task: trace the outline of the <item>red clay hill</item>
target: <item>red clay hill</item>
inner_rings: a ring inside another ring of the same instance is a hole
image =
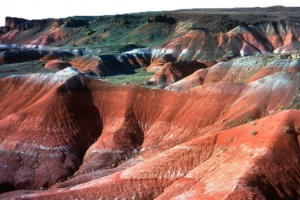
[[[272,7],[265,8],[214,10],[192,10],[95,17],[78,17],[62,19],[29,20],[13,18],[7,18],[5,27],[0,28],[1,53],[0,78],[0,199],[162,199],[166,200],[173,199],[300,199],[300,152],[299,145],[300,123],[300,62],[298,58],[299,33],[297,25],[300,20],[297,8]],[[110,76],[139,73],[140,67],[155,73],[147,84],[159,84],[165,89],[150,88],[134,84],[115,85],[105,82]],[[28,70],[38,66],[40,71],[33,73]],[[56,72],[66,66],[68,70]]]
[[[219,81],[197,86],[184,93],[171,92],[164,90],[155,90],[133,85],[116,86],[80,75],[67,77],[62,75],[18,75],[0,79],[1,93],[0,115],[1,141],[1,183],[2,193],[13,189],[19,191],[4,193],[0,197],[5,199],[23,197],[31,199],[84,198],[136,198],[140,199],[197,198],[229,199],[250,198],[298,198],[298,173],[299,147],[298,138],[300,123],[298,119],[299,112],[290,108],[298,108],[299,84],[299,72],[287,72],[283,70],[249,82],[237,82]],[[207,69],[209,74],[214,67]],[[47,191],[35,191],[46,188]]]

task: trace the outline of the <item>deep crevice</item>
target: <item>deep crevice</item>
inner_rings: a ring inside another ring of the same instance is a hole
[[[7,183],[2,183],[4,184],[0,184],[0,194],[16,190],[18,189],[14,187],[14,185]]]

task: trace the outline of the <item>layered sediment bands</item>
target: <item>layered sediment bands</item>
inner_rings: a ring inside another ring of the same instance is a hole
[[[232,129],[216,132],[208,136],[202,136],[169,149],[130,168],[99,179],[75,186],[39,192],[35,191],[22,191],[3,194],[1,198],[5,199],[21,196],[31,199],[54,199],[67,197],[74,198],[114,198],[161,199],[197,199],[201,198],[210,199],[239,199],[243,198],[264,199],[274,198],[279,199],[288,199],[299,198],[299,179],[297,163],[299,159],[299,149],[296,129],[298,122],[299,111],[286,111],[252,122],[256,125],[249,123]],[[284,169],[292,175],[287,178],[285,173],[280,173]],[[230,177],[230,181],[226,180]]]
[[[87,55],[88,56],[83,56],[70,61],[70,64],[77,69],[77,70],[86,74],[101,76],[108,76],[122,74],[130,74],[134,72],[134,66],[131,65],[120,61],[118,58],[112,55],[95,56]]]
[[[1,111],[0,115],[1,139],[1,165],[5,173],[1,177],[1,185],[18,189],[35,189],[52,186],[56,182],[66,180],[75,173],[77,179],[65,181],[61,188],[38,193],[30,197],[60,198],[65,195],[82,198],[103,197],[115,197],[130,198],[134,196],[149,199],[156,197],[163,198],[166,191],[173,191],[171,196],[177,194],[172,185],[176,187],[177,181],[190,185],[191,176],[197,182],[198,190],[191,192],[195,195],[215,195],[221,199],[231,194],[237,184],[241,184],[242,177],[246,177],[251,166],[255,166],[256,161],[272,149],[276,139],[286,132],[297,129],[278,116],[289,115],[290,112],[282,112],[275,116],[268,116],[290,106],[293,99],[297,95],[298,73],[279,72],[249,83],[234,83],[226,82],[210,83],[196,87],[185,93],[178,93],[161,90],[153,90],[132,85],[116,86],[82,76],[75,76],[63,80],[64,76],[37,75],[8,77],[1,80]],[[234,177],[234,182],[225,187],[216,175],[222,173],[226,176]],[[230,166],[239,166],[235,164],[240,162],[243,167],[237,172]],[[273,129],[268,126],[274,118],[277,124]],[[0,198],[9,197],[20,193],[6,193]],[[180,190],[182,194],[189,193],[190,188]],[[251,124],[243,124],[260,118],[264,118]],[[289,123],[297,123],[293,118]],[[218,187],[208,186],[216,183]],[[22,99],[18,94],[23,91]],[[299,111],[293,111],[295,117]],[[276,135],[268,137],[263,134]],[[116,187],[111,187],[112,182]]]
[[[300,60],[296,59],[284,59],[286,60],[278,59],[273,59],[275,60],[270,60],[264,67],[252,76],[246,81],[250,82],[256,80],[269,75],[273,74],[277,72],[284,71],[289,73],[298,72],[300,71]]]
[[[298,38],[299,32],[299,27],[293,24],[282,21],[277,22],[266,22],[244,26],[239,26],[233,29],[227,33],[228,38],[229,36],[229,41],[227,45],[227,51],[231,51],[237,53],[239,52],[242,56],[259,54],[264,53],[272,52],[277,53],[281,53],[297,51],[299,45],[299,41],[295,38]]]
[[[41,76],[35,76],[18,76],[7,78],[1,80],[1,130],[1,167],[2,173],[1,180],[1,184],[8,184],[12,185],[17,189],[27,188],[30,189],[37,189],[41,187],[48,187],[54,184],[59,180],[63,180],[74,173],[81,164],[85,149],[87,149],[101,133],[101,122],[97,110],[92,103],[91,93],[75,77],[63,82],[62,77],[57,77],[50,79],[47,75]],[[15,99],[12,105],[8,95]],[[20,91],[24,95],[23,98],[19,98]],[[14,87],[8,87],[13,83]]]
[[[300,63],[298,59],[280,59],[279,56],[269,55],[263,55],[259,56],[253,56],[238,58],[225,62],[220,62],[213,66],[209,68],[205,69],[201,69],[177,82],[168,85],[165,89],[172,91],[186,91],[190,89],[199,85],[210,83],[219,82],[252,82],[257,80],[279,72],[291,73],[300,71]]]
[[[298,15],[295,11],[296,8],[260,8],[249,15],[250,11],[246,12],[239,9],[222,10],[196,10],[160,13],[142,13],[129,15],[125,15],[94,17],[80,17],[60,19],[32,20],[31,21],[17,18],[7,18],[6,26],[1,28],[0,43],[12,43],[29,47],[59,46],[66,45],[76,48],[82,46],[95,46],[105,48],[116,45],[118,50],[129,45],[147,47],[158,50],[151,59],[162,59],[161,57],[168,54],[178,60],[226,60],[240,55],[244,56],[268,53],[285,53],[299,51],[299,35],[300,33]],[[167,63],[163,62],[160,66]]]
[[[167,187],[161,195],[155,199],[180,199],[184,198],[191,199],[197,199],[201,198],[208,199],[242,199],[246,198],[261,199],[295,199],[299,198],[299,187],[294,185],[299,185],[299,171],[297,163],[299,159],[298,132],[295,131],[295,126],[299,121],[295,116],[299,115],[299,111],[285,111],[278,114],[260,120],[256,120],[254,125],[250,123],[233,129],[217,132],[218,138],[215,147],[215,153],[209,160],[195,168],[185,176],[174,182],[171,186]],[[283,173],[279,172],[285,170],[292,175],[285,179]],[[285,131],[285,127],[291,131],[289,132]],[[230,181],[225,180],[230,176]],[[219,162],[223,164],[218,165]],[[185,191],[183,193],[178,191]],[[280,175],[275,174],[280,173]]]
[[[150,57],[146,55],[138,54],[122,54],[121,56],[107,55],[96,56],[88,55],[82,56],[74,59],[69,62],[72,66],[76,68],[81,72],[92,75],[103,76],[115,75],[124,74],[129,74],[134,73],[134,69],[146,66],[150,61]]]
[[[192,30],[188,33],[182,37],[176,38],[168,42],[162,46],[163,49],[167,49],[179,60],[195,60],[199,59],[212,60],[222,57],[224,55],[225,49],[222,49],[220,44],[218,47],[218,42],[216,36],[207,29],[202,29],[198,30]]]
[[[204,28],[197,30],[192,30],[183,36],[177,37],[167,42],[158,49],[154,49],[152,53],[152,59],[153,61],[148,68],[149,71],[157,71],[165,64],[175,59],[178,60],[196,60],[200,59],[205,60],[211,60],[226,61],[238,56],[246,56],[270,53],[287,53],[299,50],[299,43],[298,39],[299,31],[297,27],[293,25],[285,27],[284,22],[278,23],[272,22],[274,23],[262,23],[251,25],[238,26],[226,33],[214,33]],[[166,59],[167,55],[170,59]]]
[[[151,54],[145,53],[134,53],[132,54],[126,53],[123,54],[118,57],[118,58],[121,62],[132,66],[136,68],[144,67],[148,67],[150,65],[151,59]]]
[[[33,46],[34,47],[43,46],[47,46],[53,43],[65,40],[69,38],[71,36],[75,35],[79,30],[80,29],[76,28],[60,27],[62,28],[51,30],[53,29],[51,29],[46,32],[41,36],[35,39],[25,43],[24,45],[29,47]]]
[[[299,155],[300,111],[294,109],[300,109],[300,63],[297,54],[287,54],[299,50],[299,8],[276,7],[266,8],[214,10],[188,10],[96,17],[80,17],[60,19],[30,20],[8,18],[5,27],[0,28],[0,61],[4,78],[0,80],[0,199],[161,199],[300,199]],[[156,83],[167,87],[163,90],[147,88],[150,84],[144,87],[132,84],[116,85],[109,84],[92,75],[102,76],[102,80],[109,81],[106,76],[121,74],[139,73],[144,77],[141,67],[156,73],[151,80]],[[51,75],[45,68],[39,70],[50,74],[39,74],[7,76],[6,72],[13,73],[37,72],[40,66],[42,61],[46,68],[59,69],[72,65],[66,69]],[[23,48],[42,48],[46,51],[23,50]],[[26,63],[10,64],[29,60],[40,60]],[[75,53],[77,57],[71,58]]]

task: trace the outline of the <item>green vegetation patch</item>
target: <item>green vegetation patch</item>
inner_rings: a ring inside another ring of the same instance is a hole
[[[109,83],[116,84],[142,84],[146,81],[150,79],[153,75],[155,73],[151,72],[147,72],[145,68],[134,69],[135,73],[133,74],[124,74],[113,76],[108,76],[104,78],[101,78],[101,80]]]

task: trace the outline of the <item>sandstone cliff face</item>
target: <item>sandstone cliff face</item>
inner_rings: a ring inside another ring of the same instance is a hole
[[[18,25],[28,21],[28,20],[20,18],[6,17],[5,20],[5,27],[9,28],[8,29],[8,30],[12,30],[16,29]]]

